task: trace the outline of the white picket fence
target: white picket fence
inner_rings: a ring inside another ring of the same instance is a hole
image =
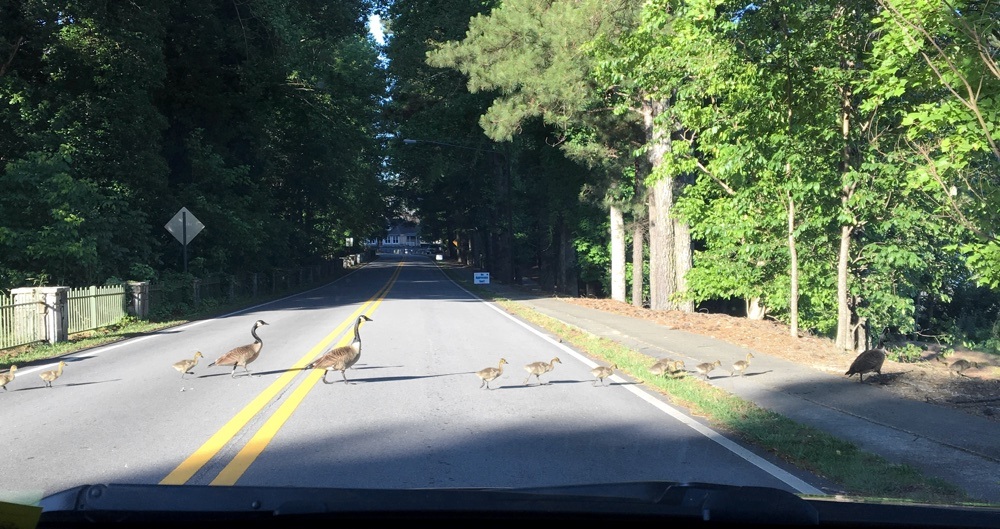
[[[107,326],[117,323],[127,315],[127,289],[125,285],[94,286],[72,289],[68,293],[68,333],[75,333]]]
[[[13,296],[7,296],[0,292],[0,349],[4,349],[17,346],[45,340],[46,331],[44,322],[45,306],[40,296],[34,296],[28,300],[15,303]]]

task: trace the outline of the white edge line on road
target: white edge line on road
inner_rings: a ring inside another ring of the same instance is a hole
[[[711,440],[793,488],[801,494],[814,495],[825,495],[825,493],[757,455],[712,429],[702,424],[644,391],[632,385],[624,385],[622,387]],[[596,367],[597,364],[565,345],[556,341],[490,302],[486,301],[457,283],[445,274],[445,277],[459,288],[496,311],[590,367]],[[621,383],[629,382],[613,374],[611,380]]]
[[[52,369],[61,360],[69,358],[75,359],[93,356],[127,345],[133,344],[160,336],[155,334],[140,337],[127,339],[104,346],[98,346],[79,352],[57,357],[53,363],[31,367],[23,370],[19,369],[17,373],[18,376],[29,374],[43,370]],[[347,274],[332,281],[305,291],[300,292],[228,313],[219,315],[208,319],[185,323],[168,328],[172,330],[190,328],[222,318],[250,311],[254,309],[302,295],[327,287],[352,275],[363,268],[362,267],[351,271]]]

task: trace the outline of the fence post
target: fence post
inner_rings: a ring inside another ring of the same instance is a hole
[[[96,323],[98,320],[98,306],[97,302],[98,290],[96,286],[89,286],[88,293],[89,297],[88,300],[89,318],[87,321],[87,328],[92,328],[96,327]]]
[[[45,319],[46,339],[50,344],[68,340],[69,316],[68,311],[68,299],[69,287],[56,286],[58,287],[42,287],[38,289],[42,295],[45,308]],[[96,292],[96,287],[92,287],[92,293]]]
[[[14,305],[14,333],[19,342],[25,343],[45,340],[44,318],[45,314],[45,307],[39,291],[32,287],[11,288],[11,298]]]
[[[193,295],[193,304],[200,304],[201,300],[201,291],[200,293],[201,279],[192,279]]]
[[[129,281],[127,284],[131,290],[132,304],[129,308],[129,312],[139,319],[143,319],[147,318],[149,311],[149,294],[150,286],[149,282],[143,282]]]

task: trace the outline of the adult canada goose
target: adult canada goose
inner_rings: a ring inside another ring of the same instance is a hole
[[[885,351],[880,348],[864,351],[853,361],[849,369],[845,374],[849,377],[855,374],[859,374],[859,382],[863,382],[863,375],[869,373],[873,372],[881,375],[881,369],[886,356]]]
[[[11,365],[7,373],[0,374],[0,386],[2,386],[5,392],[7,390],[6,385],[14,380],[17,367],[16,365]]]
[[[697,372],[701,374],[708,380],[708,376],[710,372],[721,365],[721,360],[717,360],[713,362],[709,362],[698,364],[696,367]]]
[[[250,374],[247,365],[257,359],[262,348],[262,341],[256,333],[256,329],[262,325],[269,325],[264,320],[257,320],[251,329],[251,333],[255,340],[253,343],[237,347],[220,356],[217,360],[208,365],[210,367],[217,366],[227,366],[232,365],[233,369],[231,374],[234,379],[236,371],[238,366],[243,366],[248,376]]]
[[[341,372],[345,384],[350,384],[346,378],[345,371],[356,363],[360,357],[361,353],[361,340],[359,332],[360,325],[364,321],[374,321],[365,315],[361,315],[357,319],[354,325],[354,337],[352,341],[349,345],[337,347],[328,351],[318,359],[305,367],[307,369],[324,369],[323,382],[327,384],[334,383],[327,381],[326,377],[329,372],[333,370],[337,370]]]
[[[541,384],[539,376],[554,369],[554,363],[561,363],[561,361],[557,356],[549,362],[534,362],[526,365],[525,369],[529,374],[524,383],[526,386],[532,375],[536,376],[536,380]]]
[[[732,366],[731,376],[734,376],[737,371],[740,372],[741,377],[745,375],[745,371],[750,365],[750,359],[755,357],[753,354],[748,352],[746,356],[745,360],[735,361]]]
[[[881,375],[881,369],[886,357],[886,352],[882,345],[889,328],[886,328],[883,332],[875,349],[866,350],[859,354],[852,363],[845,375],[850,377],[855,374],[859,374],[859,382],[863,382],[863,375],[869,373],[873,372]]]
[[[599,380],[604,387],[604,379],[612,376],[614,369],[617,369],[617,364],[613,364],[610,366],[599,366],[591,370],[590,373],[596,378],[592,384],[592,386],[596,386]]]
[[[489,389],[489,382],[501,376],[503,372],[503,365],[509,363],[503,358],[501,358],[497,367],[487,367],[476,372],[476,375],[483,380],[480,386],[481,389],[485,383],[486,389]]]
[[[180,372],[183,379],[185,374],[189,374],[191,369],[197,365],[199,358],[203,358],[203,354],[199,351],[194,354],[193,359],[187,359],[179,361],[173,364],[173,368]]]
[[[950,374],[957,374],[963,376],[968,376],[963,373],[969,369],[974,368],[978,369],[980,365],[976,362],[971,362],[967,360],[963,359],[959,359],[954,362],[949,366],[949,370]]]
[[[62,375],[64,366],[66,365],[64,361],[60,361],[58,364],[57,369],[55,370],[44,371],[39,375],[45,383],[45,387],[52,387],[52,382],[59,378]]]

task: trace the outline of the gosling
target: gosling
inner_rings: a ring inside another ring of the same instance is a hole
[[[529,373],[523,384],[527,385],[531,376],[535,376],[537,381],[541,386],[540,375],[548,372],[554,369],[554,363],[561,363],[561,361],[557,356],[549,362],[545,362],[541,361],[528,364],[525,366],[525,370]]]
[[[199,358],[203,358],[203,354],[199,351],[194,354],[193,359],[187,359],[179,361],[173,364],[173,368],[180,372],[182,376],[182,380],[186,374],[193,374],[189,371],[197,365]]]
[[[949,370],[950,374],[954,375],[955,374],[968,377],[964,372],[969,369],[973,368],[978,369],[980,365],[976,362],[971,362],[967,360],[963,359],[959,359],[954,362],[949,366]]]
[[[0,374],[0,387],[3,387],[4,391],[7,391],[6,385],[14,380],[17,367],[16,365],[11,365],[7,373]]]
[[[750,359],[755,357],[752,353],[747,353],[746,358],[747,359],[734,362],[732,366],[731,376],[735,376],[735,373],[738,371],[741,377],[744,376],[746,370],[750,365]]]
[[[618,368],[617,364],[613,364],[609,367],[603,366],[599,366],[591,370],[590,373],[596,378],[592,384],[592,386],[596,386],[598,381],[600,381],[602,386],[605,386],[604,379],[609,377],[613,375],[613,370]]]
[[[698,364],[696,367],[697,372],[704,376],[707,381],[709,378],[709,373],[713,370],[721,365],[721,360],[717,360],[711,363],[705,362],[707,363]]]
[[[491,389],[489,386],[489,382],[494,380],[503,374],[503,365],[509,363],[503,358],[501,358],[497,367],[490,367],[482,369],[476,372],[477,376],[482,379],[480,387],[481,390],[485,384],[486,389]]]
[[[44,371],[39,375],[45,383],[45,387],[52,387],[52,383],[62,375],[63,369],[66,364],[63,360],[58,363],[57,369],[55,370]]]

